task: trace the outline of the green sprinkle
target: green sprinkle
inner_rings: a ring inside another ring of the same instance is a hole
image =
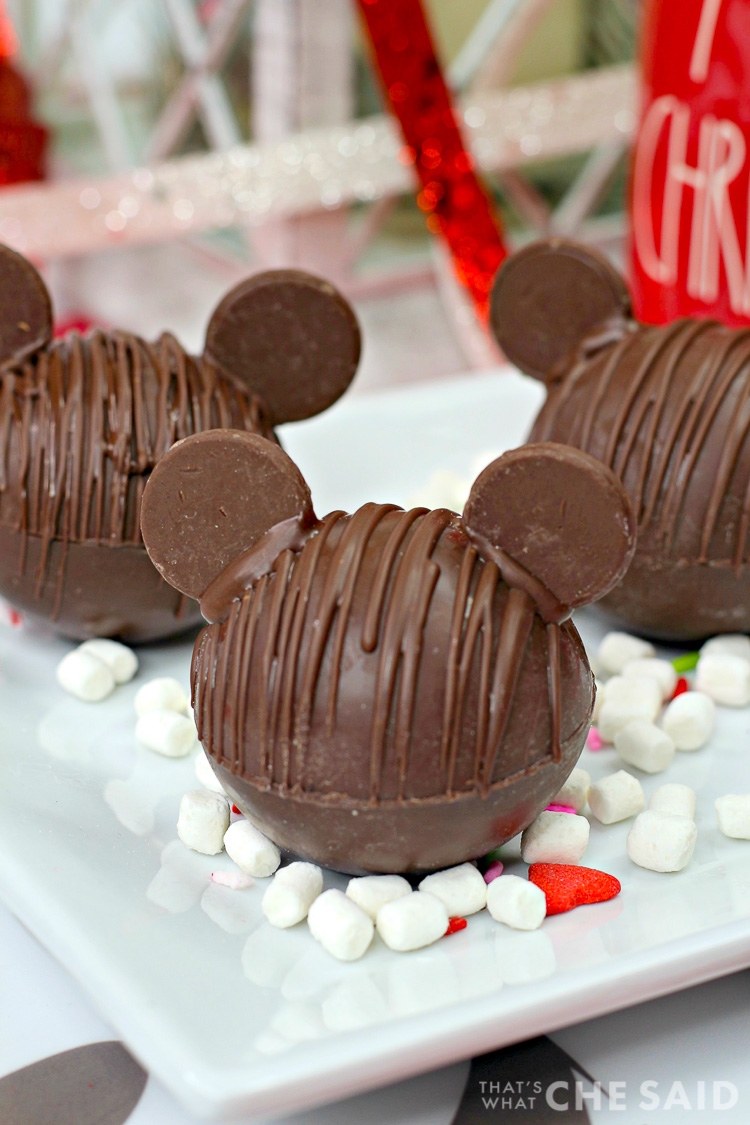
[[[695,669],[698,663],[700,654],[696,651],[673,659],[672,663],[674,668],[677,673],[682,673],[691,671]]]

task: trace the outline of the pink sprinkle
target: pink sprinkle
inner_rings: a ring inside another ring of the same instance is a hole
[[[484,873],[484,879],[486,884],[490,884],[491,882],[502,874],[504,867],[503,863],[499,860],[493,862]]]
[[[576,809],[570,806],[559,804],[551,804],[547,806],[546,811],[549,811],[567,813],[577,815]]]
[[[587,737],[586,744],[588,749],[595,752],[604,749],[605,744],[598,731],[595,727],[591,727]]]
[[[241,890],[246,889],[254,885],[253,878],[241,872],[236,872],[216,871],[211,874],[212,881],[222,886],[235,890]]]

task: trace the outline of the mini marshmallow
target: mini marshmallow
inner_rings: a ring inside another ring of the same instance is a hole
[[[321,894],[323,887],[322,870],[315,865],[300,861],[296,861],[277,871],[272,882],[265,892],[262,902],[262,910],[269,922],[278,928],[286,929],[297,924],[305,919],[312,904]]]
[[[672,663],[666,660],[655,658],[641,658],[627,662],[622,673],[623,677],[644,676],[651,677],[657,680],[660,685],[662,693],[662,699],[665,703],[672,698],[677,684],[678,675]]]
[[[544,892],[539,887],[525,879],[512,875],[503,875],[492,881],[488,889],[487,907],[492,917],[497,921],[518,930],[535,930],[540,926],[546,915],[546,898]]]
[[[649,799],[648,806],[651,810],[667,814],[685,816],[694,820],[696,803],[696,794],[690,787],[677,783],[670,783],[656,789]]]
[[[449,917],[444,904],[432,894],[418,891],[392,901],[384,905],[378,913],[376,921],[377,930],[387,946],[395,951],[404,952],[418,949],[433,943],[444,935],[448,927]]]
[[[639,781],[623,769],[593,784],[589,792],[589,807],[592,814],[603,824],[612,824],[634,816],[644,808],[645,800],[643,790]]]
[[[704,643],[700,650],[700,658],[712,654],[724,654],[736,656],[750,662],[750,637],[740,634],[723,634],[710,639]]]
[[[462,511],[467,499],[471,486],[470,481],[448,470],[443,469],[435,472],[423,488],[414,493],[409,497],[407,502],[410,507],[446,508],[457,513]]]
[[[254,885],[254,881],[252,877],[240,872],[214,871],[211,875],[212,881],[217,884],[233,890],[241,890],[250,888]]]
[[[387,903],[408,894],[412,893],[412,888],[410,884],[404,877],[397,875],[371,875],[350,879],[345,892],[374,922],[380,908]]]
[[[313,937],[333,956],[339,960],[349,962],[361,958],[372,942],[375,927],[372,918],[349,897],[338,889],[330,889],[315,899],[310,908],[308,916],[308,926]]]
[[[178,836],[185,846],[195,851],[210,855],[221,853],[225,833],[229,824],[229,803],[225,797],[200,789],[190,791],[183,796],[180,805],[177,827]]]
[[[595,695],[591,721],[593,726],[596,724],[604,698],[604,685],[595,676]]]
[[[720,831],[727,837],[744,840],[750,840],[750,794],[743,795],[726,795],[716,799],[715,804]]]
[[[564,785],[551,803],[554,804],[568,806],[574,808],[577,813],[582,813],[586,806],[591,782],[589,773],[585,770],[580,768],[574,768]]]
[[[590,828],[588,820],[583,816],[557,812],[544,811],[523,832],[521,840],[521,854],[525,863],[543,862],[571,864],[579,863],[588,845]]]
[[[419,884],[419,890],[433,895],[443,902],[450,917],[466,917],[485,908],[487,896],[487,884],[478,869],[472,863],[465,863],[458,866],[428,875]]]
[[[220,793],[225,793],[213,769],[205,752],[201,749],[196,757],[195,766],[196,777],[203,788]]]
[[[224,845],[230,858],[245,874],[260,878],[270,877],[278,868],[281,858],[279,849],[248,820],[244,819],[236,822],[227,829],[224,838]]]
[[[195,748],[198,739],[193,719],[170,710],[152,710],[141,716],[136,725],[136,739],[150,749],[167,757],[176,758],[183,757]]]
[[[610,675],[621,674],[627,664],[634,660],[655,657],[654,646],[640,638],[621,632],[610,632],[604,637],[598,650],[597,661],[603,672]]]
[[[125,684],[134,678],[139,666],[138,656],[129,648],[118,642],[103,638],[95,638],[85,642],[79,647],[79,651],[88,652],[99,659],[109,667],[116,684]]]
[[[750,703],[750,662],[743,657],[714,651],[701,656],[697,665],[695,677],[695,689],[708,695],[714,702],[724,706],[743,707]]]
[[[640,867],[657,872],[674,872],[682,870],[692,858],[697,838],[697,829],[694,822],[688,817],[663,813],[648,809],[638,815],[627,837],[627,851],[631,860]]]
[[[631,722],[616,733],[614,740],[614,747],[624,762],[650,774],[662,772],[671,764],[675,755],[675,746],[668,734],[654,724],[643,719],[638,719]]]
[[[153,710],[169,710],[182,714],[188,714],[189,710],[188,699],[181,685],[176,679],[169,677],[161,677],[150,680],[139,689],[135,697],[134,704],[137,715],[141,716]]]
[[[111,694],[115,687],[115,681],[111,669],[104,662],[94,655],[79,648],[67,654],[57,666],[56,674],[59,685],[68,693],[83,701],[90,702],[99,702]]]
[[[672,739],[678,751],[693,751],[702,748],[708,741],[713,733],[715,721],[715,704],[708,695],[697,691],[687,691],[678,696],[667,706],[662,719],[662,728]]]
[[[598,730],[604,740],[611,743],[616,733],[631,721],[640,718],[650,721],[656,720],[662,706],[662,690],[658,680],[650,676],[613,676],[606,684],[604,690],[604,698],[598,717]]]

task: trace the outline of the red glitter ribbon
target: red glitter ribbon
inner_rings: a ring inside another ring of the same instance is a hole
[[[470,293],[483,320],[487,319],[490,289],[496,272],[507,253],[496,207],[474,171],[474,157],[466,150],[458,123],[460,116],[445,82],[421,0],[358,0],[373,50],[382,85],[392,111],[399,120],[405,143],[399,157],[404,164],[413,164],[422,185],[416,201],[427,216],[427,229],[445,239],[453,256],[457,276]]]

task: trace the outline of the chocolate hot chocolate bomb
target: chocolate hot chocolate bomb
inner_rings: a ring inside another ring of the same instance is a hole
[[[622,575],[634,550],[634,523],[628,499],[614,475],[586,454],[554,444],[527,447],[497,459],[475,481],[463,518],[447,510],[412,509],[368,503],[351,515],[338,511],[317,520],[307,485],[285,452],[256,435],[228,431],[200,434],[176,444],[152,472],[142,500],[142,531],[148,552],[160,573],[182,593],[198,600],[209,624],[196,641],[190,675],[199,737],[225,790],[254,823],[279,845],[323,865],[350,872],[398,872],[442,868],[483,854],[521,831],[555,796],[577,761],[589,728],[594,696],[593,679],[570,611],[603,596]]]
[[[625,626],[663,640],[685,641],[725,632],[750,632],[750,331],[728,328],[710,320],[682,320],[666,326],[646,326],[633,318],[626,284],[605,258],[583,247],[560,239],[532,245],[509,259],[497,275],[490,313],[495,334],[509,360],[547,385],[547,397],[528,440],[562,442],[593,454],[617,474],[629,495],[638,520],[638,544],[634,561],[623,578],[601,604]]]
[[[149,562],[140,536],[140,502],[151,469],[177,439],[218,427],[237,427],[275,441],[273,425],[308,417],[327,408],[344,392],[355,372],[360,350],[359,330],[351,308],[329,283],[296,270],[271,271],[252,277],[229,292],[211,316],[202,357],[191,357],[169,333],[152,344],[128,332],[98,330],[53,341],[50,299],[40,275],[23,257],[0,245],[0,594],[29,616],[45,619],[69,637],[117,636],[135,643],[167,636],[199,622],[197,607],[162,580]]]

